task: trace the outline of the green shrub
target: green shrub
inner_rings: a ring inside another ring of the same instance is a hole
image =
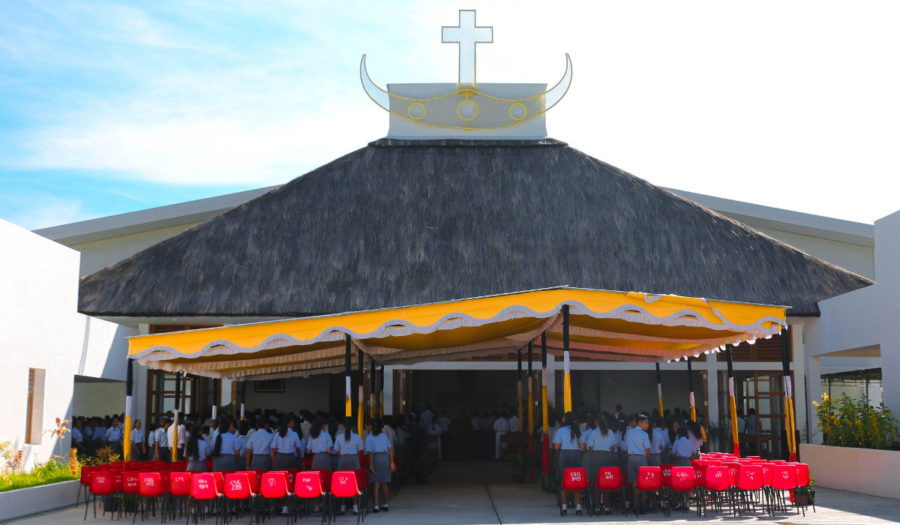
[[[838,446],[884,449],[894,445],[898,436],[897,423],[890,410],[885,407],[883,403],[877,408],[870,407],[867,397],[857,401],[846,396],[832,399],[826,394],[822,394],[822,402],[813,402],[819,422],[818,426],[823,432],[824,444]]]
[[[22,488],[24,488],[77,479],[71,472],[68,465],[62,465],[53,460],[51,460],[46,463],[37,465],[29,472],[13,472],[0,476],[0,492]]]

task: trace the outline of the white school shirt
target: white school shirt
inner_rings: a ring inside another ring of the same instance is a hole
[[[451,424],[451,419],[445,416],[440,416],[437,421],[439,425],[440,425],[444,433],[448,432]]]
[[[130,438],[132,443],[137,444],[142,444],[144,440],[144,434],[142,429],[135,429],[133,428],[131,432]]]
[[[498,417],[494,422],[493,427],[494,431],[500,433],[504,433],[509,432],[510,427],[508,421],[502,417]]]
[[[507,423],[509,427],[509,431],[512,432],[518,432],[519,430],[519,421],[518,417],[514,415],[514,416],[510,417]]]
[[[338,455],[353,455],[363,450],[363,444],[359,435],[351,430],[350,439],[346,440],[344,434],[339,434],[334,441],[334,452]]]
[[[395,445],[396,440],[397,436],[397,432],[393,428],[388,425],[384,425],[383,432],[387,435],[392,447]]]

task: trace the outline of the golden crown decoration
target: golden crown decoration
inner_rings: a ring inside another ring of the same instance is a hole
[[[566,70],[560,81],[548,91],[544,84],[502,84],[504,97],[489,92],[494,84],[482,84],[480,89],[476,81],[476,45],[482,43],[493,43],[493,26],[476,26],[475,10],[459,10],[459,26],[442,26],[442,43],[456,43],[459,47],[459,78],[454,90],[445,85],[411,84],[388,85],[389,89],[380,88],[369,76],[366,65],[366,55],[362,56],[360,64],[360,79],[365,92],[379,106],[394,116],[414,124],[430,127],[467,131],[509,128],[522,124],[542,115],[557,104],[567,94],[572,78],[572,65],[570,57],[566,54]],[[434,93],[435,86],[444,86],[446,91]]]

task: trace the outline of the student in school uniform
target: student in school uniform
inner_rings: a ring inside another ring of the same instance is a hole
[[[672,463],[677,466],[691,466],[691,460],[698,457],[698,452],[694,445],[688,437],[687,431],[684,427],[680,427],[677,432],[677,437],[672,447],[671,456]]]
[[[247,445],[249,438],[250,425],[248,420],[245,419],[239,422],[238,427],[238,432],[236,435],[236,440],[239,453],[238,454],[238,459],[241,460],[245,457]]]
[[[168,444],[168,434],[167,430],[171,424],[171,422],[168,418],[164,418],[162,422],[155,431],[156,452],[155,459],[167,462],[171,462],[171,450]]]
[[[273,436],[269,431],[269,422],[265,419],[257,419],[257,430],[248,438],[246,452],[246,466],[248,470],[263,471],[268,471],[272,469],[272,455],[271,455]]]
[[[300,468],[300,460],[303,456],[302,444],[297,434],[289,426],[290,421],[286,418],[279,423],[278,432],[274,435],[271,446],[272,461],[274,470],[291,470]]]
[[[123,435],[123,430],[119,422],[118,417],[114,417],[111,426],[106,430],[105,437],[105,442],[107,446],[111,448],[117,453],[121,455],[123,451],[123,445],[122,441]]]
[[[625,434],[624,443],[628,459],[627,462],[628,482],[632,484],[632,504],[639,505],[635,497],[634,484],[638,474],[639,467],[648,465],[648,459],[650,455],[651,445],[650,440],[648,435],[649,423],[648,417],[642,414],[636,418],[636,426],[628,429]]]
[[[344,422],[344,432],[335,436],[334,443],[334,453],[338,456],[337,466],[337,470],[360,470],[359,453],[364,450],[362,439],[357,433],[352,430],[352,419],[346,418]],[[353,498],[353,515],[358,514],[358,497]],[[366,429],[370,431],[373,425],[371,420],[366,423]],[[340,512],[344,512],[344,506],[342,503]]]
[[[505,413],[500,412],[497,416],[492,425],[492,427],[495,433],[495,459],[499,460],[501,457],[502,449],[504,446],[503,438],[509,431],[509,425],[508,420],[504,417]]]
[[[661,417],[657,416],[654,420],[651,438],[651,452],[648,461],[648,466],[661,466],[664,455],[667,454],[671,444],[669,441],[668,433],[665,429]]]
[[[189,462],[186,470],[192,472],[207,472],[206,460],[209,454],[209,446],[207,442],[203,437],[202,430],[199,425],[193,425],[190,431],[190,437],[187,442],[186,447],[186,458]]]
[[[146,459],[146,451],[144,433],[141,420],[135,420],[133,428],[130,435],[132,450],[132,459],[142,461]]]
[[[601,415],[596,420],[596,428],[585,441],[585,446],[592,457],[592,467],[596,482],[596,476],[600,468],[619,466],[619,460],[617,452],[617,448],[619,443],[616,434],[610,430],[605,415]],[[610,512],[609,495],[605,493],[603,505],[601,508],[601,499],[597,497],[597,511]]]
[[[596,482],[597,469],[594,465],[595,463],[593,455],[589,447],[589,440],[597,428],[597,422],[592,413],[587,413],[584,421],[580,423],[580,427],[582,434],[581,439],[585,444],[585,448],[582,457],[582,465],[587,473],[591,484]]]
[[[564,416],[562,425],[557,431],[553,440],[553,447],[558,453],[557,477],[561,480],[565,469],[581,467],[581,456],[585,446],[581,433],[580,427],[575,420],[573,412],[567,412]],[[561,490],[561,515],[567,515],[568,492]],[[581,493],[575,493],[576,514],[582,514]]]
[[[388,498],[388,486],[390,482],[394,464],[393,457],[393,449],[388,438],[384,433],[381,421],[377,420],[371,423],[371,433],[365,442],[364,451],[369,457],[370,480],[374,485],[373,491],[374,497],[373,514],[382,511],[389,511]]]
[[[219,431],[212,449],[213,465],[213,471],[228,471],[232,472],[238,470],[237,458],[239,454],[239,449],[237,444],[237,440],[233,432],[234,426],[229,418],[221,418],[219,427]]]
[[[331,454],[334,447],[334,443],[332,438],[327,429],[328,421],[320,417],[313,425],[310,430],[310,437],[306,445],[306,453],[312,455],[312,461],[311,468],[314,470],[328,470],[333,468],[331,458]],[[352,420],[349,417],[342,426],[345,434],[347,428],[352,428]]]

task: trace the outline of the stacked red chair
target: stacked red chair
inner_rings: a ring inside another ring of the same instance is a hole
[[[728,468],[721,465],[709,465],[705,467],[704,485],[709,503],[713,505],[719,510],[721,510],[723,503],[727,501],[730,506],[731,502],[729,495],[729,491],[731,487]]]
[[[240,473],[231,473],[225,474],[223,481],[224,485],[224,515],[226,523],[233,513],[238,518],[242,515],[242,511],[250,512],[253,507],[254,501],[257,495],[253,490],[249,475],[244,472]]]
[[[748,511],[755,510],[755,505],[763,500],[760,495],[764,485],[764,479],[761,466],[757,464],[741,464],[738,472],[737,487],[740,498],[737,507],[740,515],[744,510]]]
[[[171,515],[172,519],[176,518],[179,511],[184,515],[184,510],[191,493],[192,472],[169,471],[169,501],[166,506]]]
[[[797,481],[797,469],[795,465],[783,463],[777,464],[773,468],[773,477],[772,488],[776,496],[776,508],[780,510],[787,510],[783,493],[788,491],[788,499],[793,500],[795,492],[798,486]],[[798,514],[801,508],[805,516],[805,508],[798,506]]]

